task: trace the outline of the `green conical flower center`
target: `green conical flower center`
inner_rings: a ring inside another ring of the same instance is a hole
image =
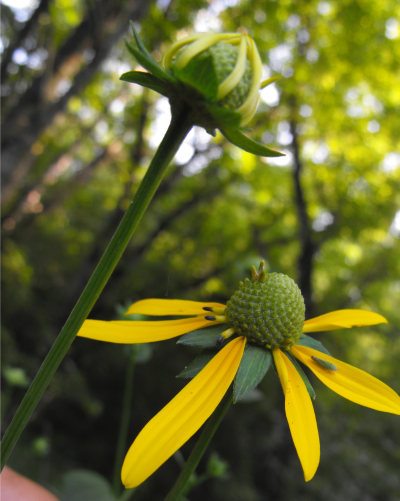
[[[227,304],[226,313],[229,325],[234,329],[237,334],[245,336],[249,342],[271,349],[279,347],[283,349],[287,349],[298,341],[303,327],[305,315],[305,307],[303,298],[299,289],[295,282],[286,275],[275,273],[267,274],[263,273],[251,281],[247,280],[241,284],[239,290],[235,292]]]
[[[227,43],[219,42],[214,45],[204,52],[204,55],[211,54],[214,64],[214,70],[215,70],[218,83],[220,84],[231,74],[235,67],[239,53],[239,46]],[[250,90],[252,78],[252,70],[249,62],[246,57],[245,66],[245,71],[240,81],[234,89],[229,94],[219,101],[219,104],[224,107],[234,110],[240,107],[244,102]]]

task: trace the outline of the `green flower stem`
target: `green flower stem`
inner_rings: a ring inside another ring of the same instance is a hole
[[[188,459],[184,467],[171,490],[164,501],[178,501],[181,497],[190,478],[206,450],[219,425],[232,402],[233,396],[232,385],[218,406],[207,422],[202,432],[200,437]]]
[[[133,381],[138,345],[132,345],[130,355],[128,361],[126,372],[124,391],[122,407],[121,420],[117,444],[113,480],[113,490],[115,495],[118,496],[121,491],[121,470],[123,462],[127,439],[131,409],[133,389]]]
[[[189,110],[183,106],[179,109],[175,108],[170,125],[138,189],[136,194],[81,296],[39,370],[9,426],[2,441],[1,464],[2,469],[29,419],[58,367],[66,354],[84,321],[87,317],[122,255],[162,179],[167,167],[193,125],[189,120]]]

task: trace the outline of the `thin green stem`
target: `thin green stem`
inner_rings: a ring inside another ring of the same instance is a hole
[[[200,437],[188,459],[184,467],[171,490],[164,501],[178,501],[181,497],[190,478],[206,450],[211,440],[228,409],[232,401],[233,394],[232,385],[214,412],[207,422],[202,432]]]
[[[161,181],[167,167],[192,126],[188,121],[189,112],[186,108],[174,111],[170,125],[138,189],[136,194],[81,296],[43,363],[20,405],[6,432],[2,441],[1,464],[2,469],[56,370],[60,364],[84,321],[87,317],[113,271],[132,236]]]
[[[126,371],[124,391],[121,418],[117,443],[116,454],[114,466],[113,485],[113,490],[115,495],[118,496],[121,491],[121,471],[126,445],[131,409],[133,389],[133,378],[136,361],[137,345],[132,345],[132,350],[130,353]]]

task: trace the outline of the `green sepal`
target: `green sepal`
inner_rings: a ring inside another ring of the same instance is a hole
[[[151,56],[148,57],[144,55],[138,50],[129,43],[130,42],[125,41],[125,45],[129,51],[141,66],[142,66],[155,76],[159,78],[164,81],[171,83],[176,83],[172,76],[168,75],[158,64]]]
[[[295,358],[290,352],[286,351],[284,353],[289,359],[299,374],[303,381],[312,400],[316,400],[316,394],[312,386],[304,372],[299,365]]]
[[[239,127],[242,116],[238,113],[234,111],[220,106],[216,104],[216,105],[208,103],[204,103],[204,105],[208,111],[216,121],[218,123],[218,127],[224,127],[226,126],[235,128]]]
[[[299,340],[296,344],[297,345],[308,347],[314,349],[327,355],[331,356],[330,352],[324,347],[322,343],[311,337],[305,334],[301,334]]]
[[[219,350],[213,349],[215,350],[205,350],[202,352],[179,374],[175,377],[186,378],[192,378],[196,376],[211,360],[218,352]]]
[[[226,139],[243,150],[256,155],[266,157],[274,157],[285,156],[284,154],[273,150],[271,150],[262,144],[246,136],[236,129],[226,128],[220,128],[221,133],[223,134]]]
[[[222,343],[218,345],[217,341],[220,336],[227,328],[227,324],[219,324],[217,325],[208,327],[201,329],[196,330],[182,336],[181,336],[177,342],[177,344],[182,344],[192,346],[196,346],[206,348],[212,348],[224,346],[227,340]]]
[[[147,57],[151,57],[150,53],[148,51],[144,45],[137,32],[134,26],[134,24],[132,20],[130,20],[130,24],[136,43],[140,52]]]
[[[168,92],[166,84],[162,80],[155,76],[150,73],[135,71],[129,71],[120,76],[120,80],[126,81],[131,83],[135,83],[153,90],[158,93],[168,97]]]
[[[244,351],[234,383],[233,401],[236,403],[254,389],[261,381],[270,367],[272,359],[272,355],[270,351],[258,346],[247,344]]]
[[[174,75],[179,81],[193,88],[200,93],[204,97],[206,101],[216,102],[218,89],[218,85],[217,76],[214,67],[213,57],[210,55],[203,55],[201,54],[193,59],[184,67],[180,69],[173,65],[172,67]]]
[[[141,65],[153,74],[163,80],[167,80],[171,83],[175,83],[175,79],[164,70],[153,58],[150,53],[146,48],[143,43],[135,29],[134,25],[132,21],[130,21],[131,28],[139,51],[132,46],[127,42],[125,42],[126,46],[138,61]],[[139,53],[140,61],[137,56]]]
[[[310,357],[322,367],[327,370],[336,372],[338,369],[335,365],[322,359],[313,356]]]

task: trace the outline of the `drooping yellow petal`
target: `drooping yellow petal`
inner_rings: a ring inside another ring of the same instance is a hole
[[[361,405],[380,411],[396,414],[400,414],[400,398],[398,394],[385,384],[376,378],[363,371],[343,362],[318,351],[304,346],[296,345],[291,347],[291,353],[303,363],[308,366],[323,383],[332,390],[347,399]],[[313,356],[331,363],[337,367],[338,371],[332,371],[325,369],[319,364],[311,358]]]
[[[183,315],[187,316],[194,315],[206,315],[211,313],[205,313],[204,307],[214,307],[225,308],[226,305],[215,303],[205,303],[201,302],[184,300],[154,299],[145,299],[137,302],[131,305],[126,314],[138,314],[158,316],[177,315]]]
[[[228,95],[239,83],[242,78],[246,68],[245,64],[246,62],[246,50],[247,46],[245,37],[243,36],[241,39],[238,55],[235,65],[233,70],[227,77],[218,87],[217,99],[218,101],[222,99]]]
[[[184,68],[192,59],[202,52],[206,50],[213,45],[221,41],[233,38],[240,38],[241,34],[231,34],[227,33],[221,34],[216,34],[210,33],[204,35],[200,38],[190,44],[180,53],[175,62],[177,68],[180,69]]]
[[[293,441],[303,469],[305,481],[311,480],[314,476],[319,464],[320,456],[320,445],[317,425],[314,411],[310,396],[301,377],[286,355],[279,349],[274,349],[273,354],[275,363],[285,396],[285,410]]]
[[[222,349],[192,381],[143,428],[129,450],[124,462],[121,475],[122,481],[126,488],[132,488],[140,484],[156,470],[197,431],[213,412],[228,389],[236,373],[241,360],[246,342],[245,338],[241,337],[232,341]]]
[[[336,311],[311,319],[304,321],[303,333],[313,332],[333,330],[338,329],[374,325],[381,323],[387,323],[387,320],[382,316],[376,313],[370,311],[345,309]]]
[[[85,321],[77,335],[79,336],[101,341],[125,344],[131,344],[155,342],[168,339],[179,336],[188,332],[215,324],[215,322],[207,320],[203,317],[163,321],[110,321],[88,320]]]

